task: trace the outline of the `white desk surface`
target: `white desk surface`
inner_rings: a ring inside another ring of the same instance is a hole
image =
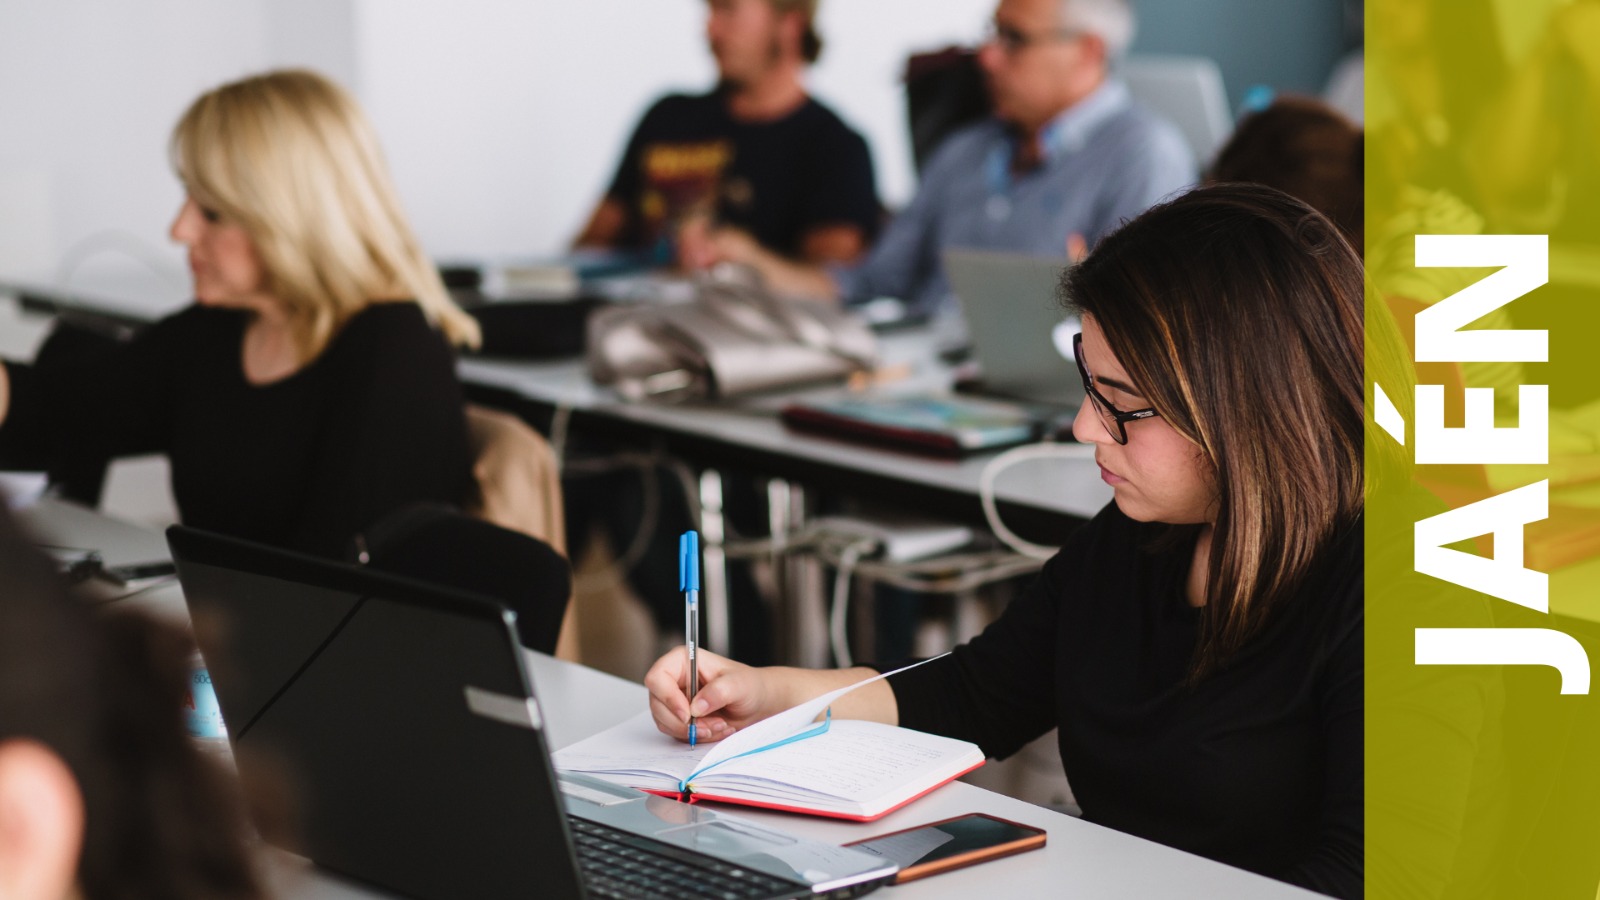
[[[708,438],[773,455],[834,466],[976,496],[981,472],[994,455],[986,454],[960,460],[939,460],[794,432],[778,421],[777,412],[785,403],[798,398],[818,400],[846,394],[844,388],[823,388],[724,404],[672,405],[622,402],[613,391],[593,385],[581,360],[518,362],[469,358],[460,362],[461,377],[468,383],[502,389],[533,401],[614,418],[661,431]],[[1112,490],[1101,480],[1090,446],[1065,444],[1060,449],[1071,458],[1022,462],[1002,473],[995,485],[998,499],[1089,519],[1112,499]],[[878,389],[889,392],[935,392],[949,389],[950,372],[933,358],[931,337],[923,331],[908,331],[881,337],[882,365],[911,373],[902,380]]]
[[[611,389],[595,386],[589,379],[582,359],[530,362],[465,358],[458,365],[463,382],[505,390],[535,402],[617,419],[660,431],[712,439],[765,454],[833,466],[976,497],[981,472],[993,456],[988,454],[960,460],[940,460],[793,432],[776,419],[783,403],[798,397],[818,399],[843,393],[843,388],[827,388],[776,395],[727,405],[671,405],[623,402]],[[1111,500],[1112,491],[1101,479],[1090,447],[1066,444],[1061,448],[1075,458],[1026,461],[1006,470],[995,482],[999,500],[1089,519]],[[909,372],[906,377],[880,389],[895,392],[937,392],[950,387],[949,369],[936,361],[929,333],[911,330],[883,336],[880,341],[883,366]],[[30,359],[49,322],[49,316],[20,313],[0,285],[0,357]],[[150,300],[95,300],[97,307],[137,317],[152,317],[172,311],[169,304],[159,307]]]
[[[770,812],[734,811],[792,833],[842,843],[965,813],[981,811],[1045,828],[1050,835],[1045,849],[890,889],[887,897],[966,900],[997,891],[1008,898],[1063,894],[1089,898],[1223,898],[1245,900],[1316,896],[1284,884],[957,781],[874,823],[853,823]],[[530,671],[548,722],[547,740],[552,748],[563,747],[609,727],[647,708],[643,686],[529,651]],[[18,516],[35,536],[97,548],[111,561],[164,558],[166,554],[161,534],[60,502],[46,499]],[[278,859],[269,867],[280,896],[302,900],[350,900],[385,896],[320,872],[299,859]],[[178,586],[170,584],[109,603],[108,608],[136,607],[174,621],[188,621]]]

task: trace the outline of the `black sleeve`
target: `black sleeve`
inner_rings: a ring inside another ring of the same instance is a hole
[[[421,316],[373,316],[374,309],[352,321],[338,338],[336,374],[330,386],[329,415],[312,475],[305,487],[306,504],[288,539],[292,548],[335,558],[344,554],[353,535],[400,508],[415,502],[462,503],[471,482],[471,462],[466,432],[463,395],[449,347]]]
[[[176,385],[182,382],[195,349],[208,346],[219,319],[201,307],[192,307],[148,327],[130,341],[53,363],[46,361],[42,352],[38,367],[5,363],[11,382],[11,408],[0,428],[0,455],[9,461],[49,464],[67,458],[106,458],[166,451],[171,432],[170,425]]]
[[[667,113],[666,109],[672,97],[658,100],[640,119],[628,141],[606,194],[607,199],[620,203],[625,208],[630,224],[635,216],[642,187],[641,182],[640,158],[644,145],[653,138],[659,119]]]
[[[46,469],[51,461],[41,445],[41,429],[37,424],[39,399],[32,366],[8,360],[0,360],[8,380],[9,401],[6,419],[0,422],[0,469]]]
[[[802,232],[816,227],[853,224],[860,229],[867,245],[875,239],[882,217],[870,152],[864,138],[835,119],[832,127],[821,131],[812,162],[811,186],[805,195],[801,212]]]
[[[1054,691],[1059,609],[1072,565],[1085,551],[1087,536],[1104,517],[1104,512],[1091,524],[1079,529],[1020,596],[983,633],[944,658],[890,678],[902,726],[963,739],[978,744],[989,757],[1004,758],[1057,725]]]
[[[1357,613],[1334,643],[1316,691],[1327,752],[1323,784],[1318,840],[1310,855],[1278,875],[1282,880],[1334,897],[1360,898],[1364,890],[1364,718],[1364,618]],[[1362,605],[1362,590],[1358,580],[1350,605],[1358,611]]]

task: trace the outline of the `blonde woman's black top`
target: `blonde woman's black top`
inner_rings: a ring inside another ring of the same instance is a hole
[[[315,360],[289,377],[261,386],[246,381],[241,362],[247,313],[194,305],[145,329],[130,342],[85,361],[39,370],[7,365],[13,388],[12,410],[0,431],[0,448],[46,459],[65,454],[109,457],[160,452],[171,457],[173,495],[185,524],[332,558],[343,555],[353,535],[399,507],[420,501],[459,503],[467,498],[472,479],[462,394],[451,350],[414,302],[374,304],[350,319]]]
[[[982,634],[946,658],[892,678],[902,726],[973,740],[991,756],[1004,757],[1057,726],[1066,774],[1085,819],[1335,896],[1361,897],[1363,869],[1363,547],[1360,521],[1346,528],[1301,590],[1226,668],[1191,687],[1185,683],[1200,626],[1200,610],[1186,603],[1184,590],[1193,537],[1161,549],[1165,526],[1131,521],[1112,503],[1073,536],[1030,587]]]

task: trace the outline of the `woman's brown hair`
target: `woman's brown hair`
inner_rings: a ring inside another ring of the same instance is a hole
[[[1081,264],[1066,271],[1061,287],[1064,301],[1078,313],[1093,317],[1138,390],[1171,426],[1193,442],[1214,473],[1217,498],[1202,625],[1191,674],[1194,681],[1224,665],[1299,588],[1329,542],[1358,516],[1363,506],[1363,277],[1360,258],[1328,218],[1281,191],[1257,185],[1228,184],[1202,188],[1152,208],[1105,238]]]
[[[69,592],[48,562],[19,532],[0,505],[0,570],[5,580],[0,595],[0,744],[13,739],[37,741],[58,756],[73,774],[83,798],[85,831],[77,872],[79,893],[87,900],[138,898],[252,900],[262,895],[249,854],[245,825],[231,780],[194,746],[182,719],[191,642],[183,633],[137,614],[101,612]]]

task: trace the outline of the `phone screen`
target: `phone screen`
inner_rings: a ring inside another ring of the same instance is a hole
[[[946,868],[935,864],[965,856],[967,862],[952,864],[948,869],[1044,845],[1043,830],[979,814],[973,814],[854,843],[849,846],[877,854],[899,865],[905,874],[927,869],[941,871]]]

